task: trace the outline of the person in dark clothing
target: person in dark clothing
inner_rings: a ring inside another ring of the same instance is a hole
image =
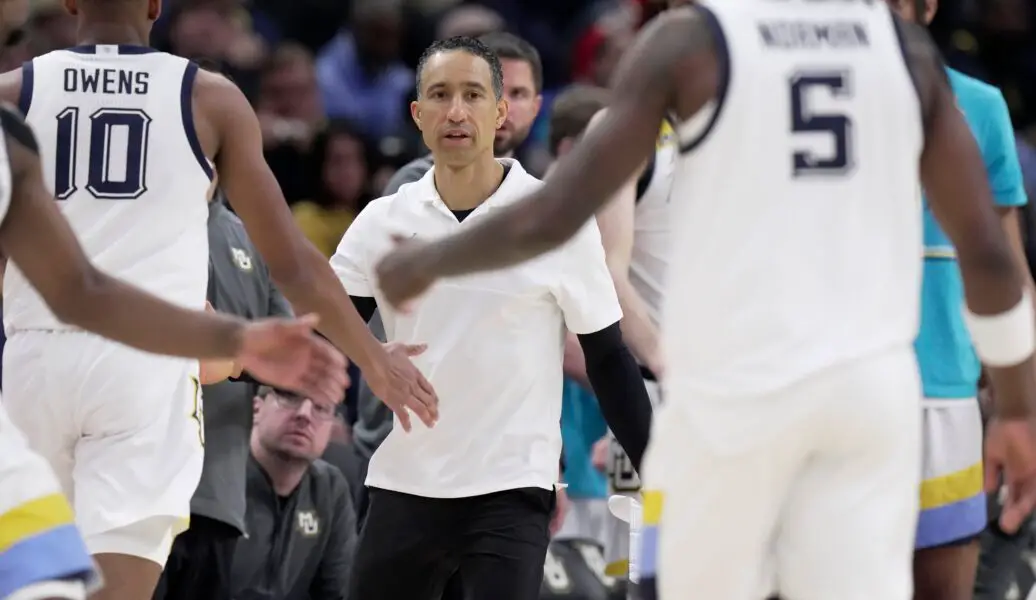
[[[248,506],[245,520],[249,535],[238,542],[233,561],[233,588],[231,597],[237,600],[342,600],[347,597],[346,590],[356,542],[355,515],[346,478],[337,468],[319,459],[328,443],[336,410],[333,405],[317,403],[292,393],[262,386],[255,401],[255,424],[251,437],[251,452],[247,465]]]
[[[245,531],[245,466],[248,455],[249,432],[252,426],[252,400],[259,385],[246,376],[241,378],[203,386],[206,448],[201,481],[192,499],[190,529],[177,537],[154,595],[155,600],[223,600],[229,597],[231,560],[237,540]],[[250,319],[272,316],[290,316],[292,312],[290,305],[272,283],[267,267],[249,239],[240,219],[229,209],[219,193],[210,204],[208,224],[209,256],[208,300],[215,310]]]

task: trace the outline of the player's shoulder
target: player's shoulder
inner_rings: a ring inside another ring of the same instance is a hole
[[[232,112],[251,111],[251,106],[246,97],[237,84],[231,79],[221,73],[201,66],[193,62],[188,62],[187,69],[195,71],[191,93],[196,103],[204,107],[213,107]]]

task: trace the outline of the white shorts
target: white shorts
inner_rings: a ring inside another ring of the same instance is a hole
[[[696,597],[729,600],[757,600],[773,593],[797,600],[910,600],[912,596],[912,560],[920,478],[920,385],[912,347],[831,368],[790,387],[762,397],[708,398],[667,388],[666,404],[655,416],[652,440],[644,468],[645,489],[658,490],[665,500],[657,526],[647,491],[638,567],[642,576],[657,574],[659,595],[663,600]]]
[[[3,398],[12,421],[25,434],[31,448],[48,460],[75,509],[76,521],[91,553],[129,554],[164,564],[172,537],[187,527],[190,511],[190,501],[200,478],[203,460],[203,421],[197,361],[147,354],[85,332],[15,332],[6,343],[3,358]],[[130,541],[133,536],[148,538]]]
[[[920,496],[921,506],[916,539],[916,549],[936,547],[977,537],[988,524],[987,500],[983,487],[983,444],[984,428],[979,404],[976,398],[956,399],[925,399],[922,404],[923,426],[922,480]]]
[[[9,420],[0,401],[0,598],[6,598],[14,593],[48,581],[75,580],[92,588],[99,582],[98,572],[75,527],[71,508],[59,489],[57,480],[43,458],[30,451],[22,435]]]

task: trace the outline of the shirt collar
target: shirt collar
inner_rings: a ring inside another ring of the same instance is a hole
[[[499,163],[509,168],[501,184],[493,194],[480,205],[488,208],[492,208],[507,204],[522,197],[529,191],[528,180],[532,179],[516,159],[508,158],[496,158]],[[415,183],[408,195],[412,195],[425,203],[446,205],[439,195],[434,182],[434,174],[435,168],[434,164],[423,177]]]

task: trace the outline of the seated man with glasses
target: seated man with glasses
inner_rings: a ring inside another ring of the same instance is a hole
[[[242,599],[276,598],[283,600],[337,600],[344,597],[356,536],[355,515],[347,480],[337,468],[319,459],[328,444],[336,417],[336,405],[319,403],[289,392],[261,386],[255,401],[255,419],[251,437],[251,454],[248,465],[246,525],[248,536],[239,540],[233,562],[234,597]]]

